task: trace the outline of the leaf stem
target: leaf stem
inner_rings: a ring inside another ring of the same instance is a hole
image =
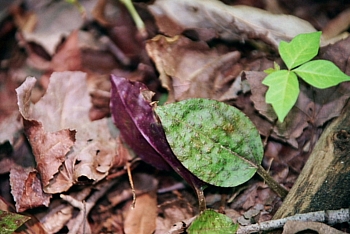
[[[199,204],[199,211],[202,212],[206,210],[206,202],[203,190],[204,190],[204,187],[200,186],[200,187],[193,184],[193,188],[194,188],[197,195],[198,200]]]
[[[145,25],[141,18],[137,12],[131,0],[120,0],[126,7],[129,12],[135,23],[137,28],[141,35],[142,36],[145,38],[147,37],[147,33],[145,27]]]
[[[277,193],[278,196],[282,198],[285,198],[288,193],[288,191],[282,186],[272,178],[272,177],[261,165],[257,165],[257,172],[265,181],[272,190]]]

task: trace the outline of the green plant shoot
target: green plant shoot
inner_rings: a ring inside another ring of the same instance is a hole
[[[279,48],[279,52],[282,59],[287,66],[287,70],[280,70],[278,66],[275,63],[275,68],[271,68],[264,71],[268,74],[262,83],[268,86],[269,88],[265,95],[266,102],[271,104],[277,115],[279,121],[283,122],[285,118],[296,102],[300,91],[298,77],[302,78],[307,83],[317,88],[322,89],[331,87],[345,81],[350,81],[350,77],[342,72],[336,65],[329,61],[325,60],[317,60],[309,61],[312,59],[318,54],[320,43],[321,32],[312,32],[314,33],[301,34],[297,36],[290,42],[281,41]]]

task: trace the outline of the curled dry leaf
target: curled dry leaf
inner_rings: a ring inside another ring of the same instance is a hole
[[[159,72],[162,84],[169,92],[169,102],[193,98],[204,98],[219,99],[223,92],[229,88],[224,85],[227,83],[227,77],[231,77],[230,69],[236,64],[240,57],[240,53],[237,51],[230,52],[222,55],[215,49],[211,49],[205,42],[195,42],[183,36],[178,36],[171,38],[163,36],[157,36],[146,43],[146,48],[150,56],[154,61]]]
[[[277,49],[278,45],[281,40],[289,41],[298,34],[316,31],[312,25],[308,22],[291,15],[273,14],[260,9],[246,6],[229,6],[219,1],[209,0],[194,0],[190,1],[184,0],[175,1],[169,0],[157,0],[154,4],[149,7],[156,19],[158,25],[162,31],[171,36],[180,34],[187,29],[193,29],[198,31],[198,35],[202,35],[203,29],[211,30],[216,33],[210,32],[213,37],[219,37],[225,40],[232,40],[243,41],[249,39],[259,39],[271,45]],[[168,32],[169,23],[176,25],[179,30],[175,31],[173,26]],[[205,35],[204,39],[208,39],[208,31]]]
[[[89,119],[90,100],[86,84],[86,75],[81,72],[63,72],[61,73],[53,73],[51,77],[48,89],[44,97],[34,105],[30,101],[31,90],[35,83],[35,78],[28,78],[17,90],[19,108],[25,122],[25,128],[28,139],[32,146],[38,168],[44,187],[44,191],[48,193],[58,193],[68,190],[79,178],[83,176],[95,182],[104,178],[108,173],[109,169],[112,165],[116,154],[116,142],[110,134],[107,124],[107,119],[91,122]]]

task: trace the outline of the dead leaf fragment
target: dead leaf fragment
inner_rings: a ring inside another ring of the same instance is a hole
[[[37,168],[41,176],[41,180],[44,186],[48,185],[54,174],[58,172],[59,168],[65,160],[65,155],[69,152],[75,141],[75,131],[65,129],[51,133],[44,130],[41,123],[33,120],[33,121],[24,120],[24,124],[25,132],[27,136],[32,147],[33,152],[37,164]]]
[[[134,210],[130,207],[126,215],[124,223],[124,232],[127,234],[139,233],[140,234],[146,234],[153,233],[156,227],[157,207],[157,196],[155,190],[147,193],[137,196],[136,204]]]
[[[195,216],[195,212],[193,211],[192,207],[188,201],[184,199],[175,199],[177,200],[172,200],[159,205],[159,211],[160,215],[158,215],[157,220],[157,228],[155,233],[160,234],[164,233],[170,229],[176,224],[180,222],[183,225],[182,221],[190,219],[194,217]]]
[[[157,0],[154,4],[149,6],[151,11],[155,17],[160,28],[164,32],[169,35],[174,37],[174,27],[169,32],[167,26],[169,22],[176,23],[182,30],[175,33],[180,34],[186,29],[214,29],[217,36],[225,40],[243,41],[249,39],[260,39],[277,49],[278,45],[281,40],[288,41],[300,33],[312,32],[316,31],[312,25],[308,22],[291,15],[273,14],[260,9],[247,6],[229,6],[219,1],[209,0],[195,0],[191,1],[183,0],[176,1],[168,0]],[[170,20],[165,20],[166,17]]]
[[[72,31],[82,26],[83,22],[83,18],[75,5],[64,1],[59,1],[37,7],[34,12],[37,20],[36,26],[34,30],[29,32],[24,30],[23,34],[26,40],[29,41],[34,42],[41,46],[49,55],[53,55],[56,49],[57,45],[61,42],[61,38],[68,35]],[[95,3],[94,1],[84,1],[82,3],[87,11],[91,10],[94,7]]]
[[[20,111],[26,123],[26,132],[33,149],[38,166],[38,170],[43,181],[44,187],[44,191],[48,193],[59,193],[67,190],[83,176],[93,181],[98,181],[107,176],[109,169],[113,164],[116,153],[117,143],[110,134],[107,123],[107,119],[91,122],[89,119],[89,110],[91,106],[86,83],[86,74],[81,72],[64,72],[60,73],[53,73],[50,79],[50,83],[46,93],[35,105],[30,102],[31,91],[35,83],[35,78],[30,77],[16,90],[18,94],[18,103]]]
[[[23,168],[18,166],[11,169],[10,174],[11,192],[13,196],[16,203],[16,212],[22,212],[28,209],[44,205],[48,206],[50,201],[51,195],[44,193],[42,187],[41,183],[39,179],[37,171],[33,168],[29,167],[30,168]]]
[[[230,52],[222,55],[215,49],[210,49],[206,43],[202,42],[195,42],[183,36],[178,36],[170,38],[159,35],[146,43],[146,48],[150,56],[154,61],[159,72],[162,84],[169,92],[169,102],[176,100],[177,101],[196,97],[218,99],[222,94],[222,89],[229,88],[225,86],[226,78],[231,74],[227,74],[230,68],[236,64],[240,57],[240,53],[237,51]]]
[[[281,234],[292,234],[306,231],[307,232],[313,231],[312,232],[312,233],[317,232],[315,233],[322,234],[330,234],[328,233],[337,234],[344,234],[344,232],[340,231],[325,224],[317,222],[313,222],[309,221],[310,222],[296,221],[287,221],[283,228],[283,233]]]

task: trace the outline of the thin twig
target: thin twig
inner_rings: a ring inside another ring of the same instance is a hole
[[[339,210],[332,210],[312,212],[303,214],[296,214],[296,215],[280,219],[263,222],[246,226],[242,226],[238,229],[237,234],[241,234],[252,233],[263,231],[268,231],[280,228],[284,226],[287,221],[307,221],[320,222],[325,223],[331,225],[338,223],[348,222],[350,220],[349,209],[341,209]]]

